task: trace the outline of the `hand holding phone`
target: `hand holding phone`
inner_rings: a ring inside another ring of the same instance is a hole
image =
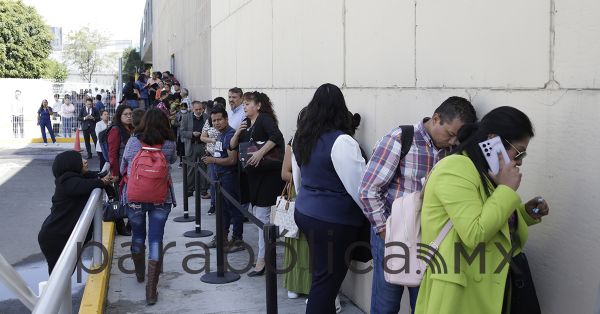
[[[497,175],[500,169],[500,162],[498,156],[500,154],[502,155],[505,165],[510,165],[510,159],[503,145],[500,136],[495,137],[479,143],[480,148],[489,166],[489,168],[492,174]]]

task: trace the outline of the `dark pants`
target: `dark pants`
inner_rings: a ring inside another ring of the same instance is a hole
[[[88,156],[92,156],[92,153],[90,141],[90,134],[93,140],[95,146],[96,144],[97,146],[97,137],[95,133],[95,130],[90,128],[91,129],[83,130],[85,144],[88,155]]]
[[[39,124],[41,124],[40,125],[42,136],[44,143],[47,143],[46,133],[46,129],[48,130],[53,143],[57,142],[56,141],[50,120],[41,120]]]
[[[212,181],[216,181],[217,179],[216,173],[215,166],[214,164],[209,164],[208,167],[209,175]],[[216,198],[214,185],[210,184],[211,203],[211,207],[214,207],[215,205]],[[239,178],[239,177],[236,172],[236,177],[235,179],[237,183]],[[239,190],[239,186],[238,184],[238,188]]]
[[[38,243],[43,254],[44,255],[48,265],[48,273],[51,274],[68,240],[69,235],[53,234],[49,232],[42,228],[38,235]],[[91,228],[87,235],[84,243],[86,243],[90,241],[92,237],[92,230]]]
[[[308,299],[306,313],[335,313],[335,299],[340,289],[342,283],[346,275],[349,265],[345,259],[345,255],[346,251],[351,244],[357,241],[360,227],[326,222],[304,215],[297,210],[295,212],[295,221],[302,232],[307,236],[308,240],[310,259],[310,263],[312,271],[312,283]]]
[[[106,163],[106,161],[103,156],[103,153],[101,152],[97,152],[98,158],[99,156],[100,166],[100,170],[101,172],[103,168],[105,163]]]
[[[199,161],[199,165],[206,173],[207,169],[207,165],[200,159],[205,156],[206,150],[206,146],[201,144],[192,143],[191,151],[191,155],[187,156],[189,161],[195,162]],[[188,181],[188,193],[193,192],[195,188],[194,175],[195,167],[188,167],[188,175],[187,173]],[[198,173],[200,180],[200,193],[206,193],[209,188],[208,182],[204,176]]]
[[[223,227],[226,235],[229,233],[229,226],[233,223],[233,237],[240,240],[243,239],[243,216],[237,207],[226,198],[222,198],[223,209]],[[239,187],[238,176],[236,172],[232,171],[231,172],[219,173],[215,176],[220,180],[222,189],[239,201]]]

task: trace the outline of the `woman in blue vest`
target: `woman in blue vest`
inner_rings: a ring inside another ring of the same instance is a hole
[[[349,112],[342,93],[336,85],[324,84],[318,88],[298,123],[292,146],[295,159],[300,171],[300,182],[295,182],[299,187],[296,201],[295,218],[297,224],[308,240],[312,270],[312,282],[307,305],[306,313],[335,313],[335,299],[348,270],[348,264],[345,257],[348,249],[358,238],[364,219],[361,209],[362,205],[358,197],[358,190],[362,174],[365,168],[365,162],[358,143],[352,137],[356,128],[352,116]]]
[[[37,123],[40,127],[44,144],[47,147],[46,129],[48,129],[53,143],[56,144],[56,141],[54,133],[51,122],[51,117],[53,113],[52,108],[48,106],[48,102],[45,98],[42,102],[40,107],[37,113],[38,117]]]

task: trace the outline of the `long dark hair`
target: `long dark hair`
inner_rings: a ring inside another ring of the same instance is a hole
[[[125,109],[127,109],[134,110],[128,105],[119,105],[113,117],[112,121],[112,125],[122,125],[121,118]]]
[[[480,122],[465,124],[460,130],[458,136],[460,143],[453,153],[460,154],[465,152],[474,164],[481,178],[485,191],[488,197],[491,193],[488,182],[495,186],[491,178],[488,173],[488,164],[478,144],[487,139],[490,134],[494,134],[499,135],[507,151],[510,147],[508,142],[534,137],[533,125],[527,115],[514,107],[503,106],[494,109],[484,116]]]
[[[145,112],[139,126],[137,126],[134,132],[138,135],[139,140],[144,143],[150,145],[154,145],[163,144],[167,140],[175,141],[175,136],[171,128],[170,128],[168,119],[164,113],[158,109],[152,108]]]
[[[293,148],[296,159],[300,166],[308,163],[312,151],[318,139],[325,133],[332,130],[339,130],[350,135],[354,135],[357,125],[346,105],[344,97],[340,89],[337,86],[327,83],[320,86],[316,91],[312,99],[299,116],[297,123],[297,129],[294,136]]]
[[[274,111],[272,103],[269,97],[265,94],[257,91],[247,92],[243,94],[243,99],[248,100],[254,101],[261,104],[259,111],[259,113],[263,113],[268,115],[272,117],[276,125],[278,125],[278,120],[276,115]]]

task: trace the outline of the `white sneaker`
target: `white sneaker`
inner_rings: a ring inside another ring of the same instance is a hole
[[[339,299],[339,296],[336,296],[335,303],[335,305],[336,313],[340,313],[342,311],[342,307]]]
[[[44,143],[44,146],[48,146],[48,144],[46,143]]]
[[[292,291],[288,291],[287,294],[288,298],[291,299],[295,299],[299,297],[299,294]]]
[[[59,143],[57,142],[52,143],[56,146],[59,146]]]

